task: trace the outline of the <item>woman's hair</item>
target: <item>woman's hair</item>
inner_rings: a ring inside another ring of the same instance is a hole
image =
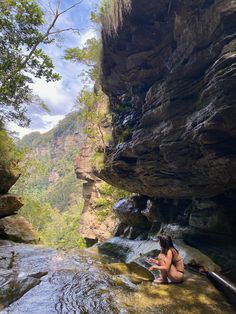
[[[161,248],[161,252],[166,255],[169,249],[173,249],[178,253],[179,253],[178,251],[173,244],[172,238],[168,235],[161,235],[158,237],[160,244]]]

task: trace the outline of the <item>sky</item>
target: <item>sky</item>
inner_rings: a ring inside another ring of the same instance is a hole
[[[38,131],[42,133],[46,132],[55,126],[59,120],[63,119],[65,115],[72,111],[75,104],[76,97],[84,85],[83,79],[80,75],[85,69],[85,67],[81,65],[63,59],[64,51],[65,49],[75,47],[82,47],[87,39],[91,38],[97,35],[97,31],[94,26],[90,21],[90,13],[100,1],[98,0],[84,0],[71,10],[60,16],[56,27],[60,29],[74,28],[79,29],[79,33],[70,31],[66,32],[63,32],[63,39],[58,40],[56,44],[46,45],[42,47],[46,53],[50,56],[53,61],[55,68],[55,72],[59,73],[62,78],[60,81],[47,83],[44,79],[34,79],[34,82],[31,86],[33,93],[39,96],[46,104],[51,112],[47,112],[35,105],[29,106],[28,109],[27,115],[31,120],[30,126],[26,128],[22,128],[13,123],[9,125],[10,130],[16,132],[20,138],[33,131]],[[37,0],[44,9],[48,8],[48,3],[50,2],[51,7],[55,9],[55,5],[58,0]],[[78,2],[78,0],[61,0],[61,10],[63,10]]]

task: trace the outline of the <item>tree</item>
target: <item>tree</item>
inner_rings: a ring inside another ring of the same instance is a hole
[[[51,21],[48,26],[44,19],[44,14],[42,10],[35,0],[0,0],[0,121],[4,122],[10,120],[16,121],[19,125],[24,126],[29,124],[29,120],[25,115],[27,107],[34,100],[30,86],[34,78],[45,78],[47,82],[51,81],[60,80],[59,74],[55,73],[53,63],[49,56],[43,50],[41,46],[51,44],[55,39],[55,35],[64,31],[72,29],[57,30],[54,28],[59,17],[66,12],[82,2],[82,0],[60,12],[60,1],[58,1],[58,5],[55,11],[53,11],[53,16]],[[47,26],[44,31],[45,24]]]
[[[83,48],[78,48],[78,47],[66,49],[64,59],[69,60],[83,64],[84,64],[89,68],[86,72],[87,76],[88,74],[89,79],[96,83],[94,85],[98,85],[100,81],[100,58],[102,46],[101,39],[99,38],[95,38],[95,37],[87,40]]]

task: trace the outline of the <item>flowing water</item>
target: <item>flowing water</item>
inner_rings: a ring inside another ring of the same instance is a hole
[[[0,283],[1,287],[0,298],[0,313],[21,314],[73,313],[84,314],[110,314],[182,313],[204,314],[213,313],[235,313],[219,291],[218,292],[204,277],[194,274],[188,274],[184,283],[177,285],[164,285],[158,286],[152,284],[152,275],[136,265],[121,263],[99,254],[96,248],[60,252],[39,246],[18,244],[6,241],[0,241]]]

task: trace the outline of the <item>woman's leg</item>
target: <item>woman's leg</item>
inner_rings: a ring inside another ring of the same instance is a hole
[[[177,283],[182,282],[184,278],[184,274],[178,271],[177,271],[176,267],[172,264],[169,271],[167,272],[167,276],[171,281],[172,282]]]
[[[154,280],[154,282],[158,283],[162,283],[162,282],[166,283],[168,282],[167,275],[167,271],[163,270],[159,270],[160,272],[160,277]],[[160,253],[158,257],[159,264],[160,266],[164,266],[165,264],[165,255],[161,253]]]

